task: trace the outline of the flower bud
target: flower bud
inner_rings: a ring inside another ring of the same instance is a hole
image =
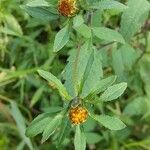
[[[59,13],[62,15],[66,17],[71,17],[76,13],[77,9],[76,4],[76,0],[59,0],[58,9]]]

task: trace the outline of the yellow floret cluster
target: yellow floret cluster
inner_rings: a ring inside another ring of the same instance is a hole
[[[77,125],[82,123],[86,121],[88,116],[88,112],[86,108],[80,106],[76,106],[78,107],[72,108],[70,109],[69,113],[69,117],[72,124]]]

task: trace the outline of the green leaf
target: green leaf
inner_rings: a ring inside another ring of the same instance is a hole
[[[113,49],[112,56],[112,65],[116,75],[118,76],[118,79],[123,80],[125,80],[125,78],[127,75],[127,71],[133,70],[132,69],[134,64],[139,57],[140,56],[139,51],[134,49],[130,46],[126,44],[122,46],[118,49]]]
[[[99,134],[92,132],[89,132],[85,133],[87,143],[90,144],[95,144],[102,140],[102,136],[99,135]]]
[[[30,74],[37,71],[37,68],[30,68],[32,69],[20,70],[12,71],[8,71],[6,76],[2,77],[0,77],[0,86],[3,85],[7,84],[16,79],[17,78],[27,76],[25,75]]]
[[[78,27],[84,23],[84,19],[83,19],[82,15],[78,15],[74,17],[73,20],[73,28],[74,28]]]
[[[81,132],[79,124],[77,127],[76,125],[76,129],[74,141],[75,150],[85,150],[86,148],[86,138],[84,134],[84,132]]]
[[[90,38],[91,36],[91,31],[90,27],[89,27],[85,24],[81,24],[81,25],[74,28],[76,31],[86,38]]]
[[[43,78],[49,82],[54,84],[58,90],[61,96],[65,98],[66,100],[70,100],[71,98],[67,91],[66,90],[66,89],[60,81],[61,80],[58,80],[55,76],[48,72],[43,70],[38,70],[39,75],[43,77]]]
[[[33,150],[33,147],[30,139],[26,137],[25,132],[26,128],[25,121],[16,103],[12,101],[10,102],[11,106],[10,110],[11,114],[13,117],[17,125],[17,128],[20,134],[20,135],[25,143],[26,143],[30,150]]]
[[[144,55],[140,62],[140,66],[139,69],[140,75],[142,79],[142,81],[143,81],[145,85],[150,85],[150,64],[149,66],[150,62],[150,58],[149,55]]]
[[[31,100],[30,107],[33,107],[40,99],[44,90],[44,87],[43,86],[41,87],[36,91]]]
[[[58,146],[60,147],[63,142],[68,134],[69,134],[70,128],[71,130],[70,122],[68,118],[68,117],[64,119],[63,120],[61,124],[63,124],[61,126],[60,133],[58,139]]]
[[[42,6],[49,7],[50,5],[47,1],[43,0],[32,0],[34,1],[30,1],[25,5],[32,7],[37,7]]]
[[[116,117],[112,117],[107,115],[100,115],[90,114],[91,117],[98,122],[103,126],[111,130],[120,130],[126,127],[126,126],[120,119]]]
[[[91,90],[90,94],[86,97],[88,100],[89,101],[93,100],[95,97],[95,95],[100,93],[101,92],[102,92],[114,83],[116,79],[116,76],[110,76],[110,77],[103,79],[99,81],[97,79],[97,84],[95,88],[95,90]],[[98,99],[97,103],[99,101]]]
[[[85,132],[90,132],[94,130],[97,125],[97,122],[96,121],[92,121],[94,120],[90,117],[89,116],[87,120],[83,125],[83,127]]]
[[[69,26],[68,25],[66,26],[57,33],[55,37],[53,51],[56,52],[57,52],[65,46],[69,40]]]
[[[103,76],[102,63],[101,65],[100,55],[100,51],[98,51],[95,49],[94,48],[92,54],[91,52],[91,57],[90,57],[88,62],[87,65],[84,75],[85,79],[83,77],[83,80],[85,80],[82,90],[81,97],[84,98],[90,94],[92,92],[96,90],[100,80]]]
[[[144,22],[147,17],[147,15],[146,15],[148,12],[150,8],[150,5],[148,1],[146,0],[129,0],[128,3],[128,7],[130,7],[126,10],[124,12],[122,16],[121,23],[121,27],[120,31],[126,41],[129,41],[132,36],[138,31]]]
[[[77,78],[76,86],[77,86],[80,91],[81,87],[81,86],[85,70],[91,53],[92,49],[90,43],[89,45],[89,41],[86,41],[81,47],[79,56],[78,61],[76,74]],[[68,60],[68,63],[64,70],[64,74],[63,74],[65,82],[65,86],[67,89],[67,90],[72,97],[75,97],[76,95],[76,93],[74,89],[74,78],[73,80],[74,72],[74,67],[73,67],[75,63],[75,58],[77,54],[77,50],[75,49],[73,49],[70,54],[70,56]]]
[[[143,107],[144,117],[143,115],[142,119],[149,118],[150,114],[150,102],[149,97],[145,97],[144,101],[145,105],[143,103]]]
[[[63,107],[57,106],[51,106],[47,105],[49,106],[44,106],[41,110],[47,113],[55,113],[60,111],[64,108]]]
[[[32,7],[25,5],[21,5],[21,8],[25,10],[28,14],[35,18],[39,20],[39,19],[43,21],[47,21],[47,22],[52,20],[56,20],[58,17],[57,10],[54,9],[56,8],[50,7],[46,8],[48,7]]]
[[[102,0],[102,1],[94,3],[90,6],[90,8],[97,9],[105,10],[108,9],[112,9],[116,10],[123,11],[128,8],[127,6],[117,1],[111,0]]]
[[[16,147],[15,149],[18,150],[23,150],[25,145],[25,142],[23,141],[21,141]]]
[[[104,27],[94,27],[92,28],[93,30],[94,35],[100,39],[105,40],[109,42],[114,42],[112,41],[117,42],[124,44],[125,42],[121,34],[120,35],[117,31]]]
[[[51,123],[52,118],[48,116],[50,115],[46,114],[40,114],[42,115],[38,115],[31,123],[26,130],[26,135],[29,137],[33,137],[43,132],[47,125],[47,124]]]
[[[21,27],[18,22],[14,16],[9,14],[10,15],[5,15],[5,19],[4,17],[5,21],[5,26],[4,27],[0,27],[0,32],[11,35],[20,36],[24,35],[23,34]]]
[[[120,80],[125,80],[125,75],[126,75],[124,71],[125,71],[123,60],[122,56],[123,57],[124,57],[121,53],[121,51],[117,49],[113,49],[112,54],[112,65],[116,75],[117,75]]]
[[[137,60],[140,56],[140,51],[139,53],[137,49],[133,49],[131,46],[127,45],[124,45],[119,49],[121,53],[124,66],[126,69],[127,70],[132,70],[133,66]]]
[[[98,85],[99,85],[96,91],[97,94],[104,91],[106,89],[113,84],[116,80],[117,76],[112,76],[108,77],[104,79],[100,80],[100,81]]]
[[[117,99],[120,95],[121,96],[127,87],[127,83],[123,82],[109,87],[108,87],[106,91],[104,91],[104,92],[100,97],[101,100],[105,102]]]
[[[60,124],[62,120],[62,117],[64,117],[60,114],[58,114],[58,115],[54,117],[51,121],[46,127],[44,130],[42,137],[42,143],[46,141],[54,132]]]
[[[93,27],[98,27],[102,26],[102,22],[103,18],[102,16],[103,12],[102,10],[98,10],[96,11],[95,12],[94,10],[93,15],[91,19],[92,19],[91,22],[92,20],[91,25]]]
[[[143,114],[144,114],[144,113],[146,109],[147,104],[146,106],[146,104],[145,97],[138,97],[132,100],[132,101],[128,103],[124,109],[123,113],[128,115],[131,116],[137,116]]]

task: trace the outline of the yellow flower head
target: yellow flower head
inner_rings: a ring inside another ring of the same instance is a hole
[[[60,14],[66,17],[70,17],[74,15],[76,13],[77,9],[76,4],[76,0],[59,0],[58,10]]]
[[[80,106],[76,106],[78,107],[72,108],[70,109],[69,114],[69,118],[72,124],[77,125],[82,123],[86,121],[88,116],[88,112],[86,108]]]

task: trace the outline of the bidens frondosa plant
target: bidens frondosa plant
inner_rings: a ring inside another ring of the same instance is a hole
[[[75,15],[76,11],[78,10],[76,4],[77,6],[76,1],[77,0],[59,0],[58,9],[59,13],[64,16],[67,17],[73,17],[71,16]]]
[[[74,144],[76,150],[81,150],[86,148],[86,137],[84,128],[88,122],[92,120],[96,122],[103,128],[103,127],[107,128],[111,130],[120,130],[125,128],[125,124],[121,121],[123,118],[121,114],[121,111],[118,113],[113,113],[117,111],[109,112],[107,108],[105,108],[105,102],[109,103],[109,101],[115,100],[121,96],[124,92],[127,87],[127,83],[123,82],[119,83],[115,83],[117,78],[115,75],[104,77],[101,50],[98,50],[102,45],[95,44],[96,40],[100,39],[100,42],[104,41],[105,44],[108,40],[110,43],[105,46],[113,44],[113,48],[117,48],[117,43],[119,43],[119,46],[125,44],[125,41],[122,35],[118,32],[114,30],[104,27],[98,27],[98,25],[93,25],[92,18],[92,14],[87,11],[93,11],[98,7],[95,3],[92,7],[89,5],[87,10],[80,10],[79,14],[69,19],[69,21],[65,22],[65,26],[57,33],[55,37],[53,50],[56,52],[60,50],[67,44],[69,40],[76,39],[76,43],[75,41],[73,45],[71,41],[68,47],[73,46],[70,50],[68,62],[62,74],[61,78],[57,78],[51,73],[47,71],[42,70],[38,70],[39,75],[47,81],[48,85],[52,86],[53,90],[57,89],[62,99],[64,104],[59,109],[57,108],[50,112],[44,113],[35,118],[29,126],[26,131],[26,136],[32,137],[38,134],[42,133],[42,143],[44,142],[52,135],[53,140],[57,140],[56,141],[58,148],[63,143],[66,136],[69,136],[69,133],[75,132]],[[68,17],[72,16],[77,12],[76,4],[76,0],[60,0],[59,2],[58,9],[61,15]],[[126,9],[126,6],[122,7],[122,8]],[[86,11],[88,15],[85,14]],[[71,33],[73,35],[70,37]],[[115,115],[119,114],[119,116]]]
[[[39,70],[38,72],[44,79],[48,81],[48,84],[53,83],[58,90],[64,101],[64,106],[61,110],[57,110],[52,113],[46,113],[38,116],[30,125],[27,129],[26,134],[31,137],[43,132],[42,142],[45,142],[53,133],[58,132],[59,132],[58,137],[58,147],[63,141],[62,136],[66,136],[65,132],[71,132],[76,126],[75,141],[76,144],[76,140],[81,140],[80,138],[86,139],[84,133],[84,128],[80,129],[80,125],[84,127],[84,123],[88,122],[89,117],[93,119],[99,123],[101,125],[112,130],[118,130],[122,129],[126,126],[125,125],[118,117],[110,116],[109,116],[105,114],[94,114],[94,110],[93,106],[99,103],[100,103],[113,100],[117,98],[123,93],[126,88],[127,84],[125,83],[121,83],[110,86],[108,84],[108,80],[112,85],[117,77],[113,76],[112,76],[102,80],[100,80],[98,88],[100,88],[101,89],[96,89],[88,94],[87,96],[84,92],[84,89],[81,93],[78,91],[77,95],[74,97],[71,96],[64,85],[57,78],[47,71]],[[96,95],[102,92],[103,91],[99,99]],[[38,130],[35,129],[38,128]],[[79,135],[81,134],[82,136]]]

